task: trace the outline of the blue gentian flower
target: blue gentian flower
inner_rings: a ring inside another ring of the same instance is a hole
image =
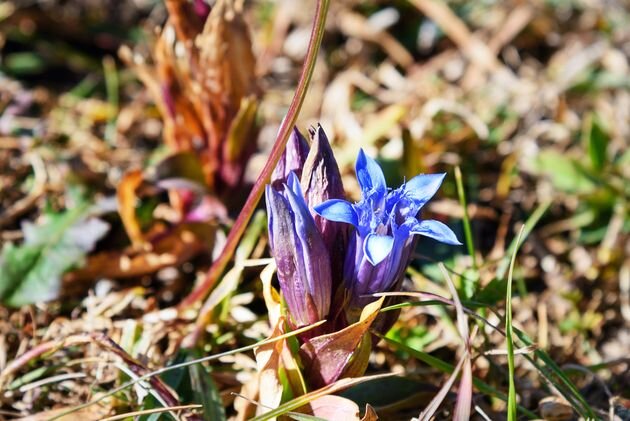
[[[399,288],[414,248],[416,235],[423,235],[444,243],[455,245],[461,245],[451,229],[439,221],[418,219],[419,210],[435,195],[446,174],[424,174],[416,176],[396,189],[387,189],[383,172],[377,162],[369,157],[361,150],[358,156],[355,169],[357,178],[362,192],[362,197],[358,204],[339,199],[328,200],[314,207],[315,212],[327,220],[351,224],[355,229],[354,238],[349,239],[344,264],[344,276],[346,287],[350,292],[351,306],[362,307],[374,299],[369,296],[375,293],[395,290]]]

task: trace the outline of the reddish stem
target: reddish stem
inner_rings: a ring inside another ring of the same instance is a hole
[[[188,307],[206,298],[231,260],[234,253],[264,191],[264,186],[270,182],[271,175],[284,150],[293,127],[305,98],[307,89],[313,73],[315,63],[323,35],[326,16],[330,0],[317,0],[316,13],[309,41],[307,52],[295,93],[287,113],[280,126],[277,138],[268,160],[253,187],[234,225],[228,235],[225,246],[217,259],[213,263],[208,272],[204,281],[185,298],[179,305],[180,309]],[[203,308],[199,315],[198,324],[203,324],[207,314],[211,309]]]

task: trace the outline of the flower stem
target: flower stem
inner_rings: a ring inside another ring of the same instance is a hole
[[[268,160],[253,187],[240,213],[228,235],[225,246],[218,258],[214,261],[207,274],[205,280],[180,303],[180,308],[186,308],[204,299],[212,289],[232,258],[249,221],[263,193],[265,185],[269,183],[271,175],[284,150],[292,129],[296,122],[300,110],[305,99],[306,94],[314,69],[317,56],[323,37],[326,17],[329,6],[330,0],[318,0],[314,20],[307,51],[298,83],[293,98],[286,115],[280,126],[278,134]],[[202,308],[197,324],[202,323],[210,309]]]
[[[461,170],[459,166],[455,166],[455,176],[458,196],[460,203],[460,205],[463,209],[463,219],[465,239],[467,249],[472,259],[473,267],[477,272],[478,268],[478,264],[471,227],[470,220],[468,212],[467,203],[463,186],[463,179]]]

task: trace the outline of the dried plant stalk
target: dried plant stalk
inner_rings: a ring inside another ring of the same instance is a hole
[[[219,196],[241,185],[245,164],[255,149],[258,129],[256,116],[259,92],[255,75],[255,59],[247,26],[243,18],[241,7],[231,0],[219,0],[209,12],[188,2],[180,0],[170,0],[165,2],[170,16],[155,43],[150,63],[127,48],[121,49],[121,57],[133,67],[155,101],[164,121],[164,141],[174,152],[191,151],[198,155],[202,163],[207,184]]]

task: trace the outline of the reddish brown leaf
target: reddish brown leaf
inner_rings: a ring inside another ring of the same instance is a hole
[[[379,418],[376,412],[372,406],[368,404],[366,406],[365,414],[361,421],[377,421]]]
[[[357,353],[360,344],[374,320],[378,314],[384,299],[382,298],[365,307],[359,321],[337,332],[313,338],[307,341],[301,348],[301,354],[306,367],[307,377],[312,385],[319,386],[330,384],[340,377],[348,365],[352,356],[356,354],[358,358],[366,359],[370,353],[361,352]],[[363,365],[363,361],[355,361],[354,364]]]
[[[207,224],[182,224],[170,232],[158,235],[154,239],[147,242],[148,246],[138,250],[131,247],[122,251],[106,251],[90,256],[83,268],[67,273],[63,279],[64,286],[62,289],[65,294],[69,294],[78,287],[76,283],[102,278],[118,279],[135,277],[150,274],[166,267],[179,265],[207,250],[213,240],[214,226]]]

